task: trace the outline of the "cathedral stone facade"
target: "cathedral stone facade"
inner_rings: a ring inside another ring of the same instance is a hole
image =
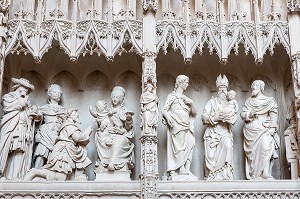
[[[0,94],[2,98],[0,146],[0,198],[133,198],[162,199],[227,198],[231,199],[254,198],[300,198],[300,0],[0,0]]]

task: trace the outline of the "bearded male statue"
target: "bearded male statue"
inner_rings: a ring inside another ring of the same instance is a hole
[[[244,148],[246,156],[246,175],[247,179],[273,179],[271,172],[273,164],[273,160],[278,157],[276,150],[280,146],[279,141],[279,137],[276,132],[278,128],[278,109],[276,101],[273,97],[268,97],[263,94],[265,86],[265,83],[261,80],[256,80],[251,84],[252,96],[247,99],[244,106],[241,114],[241,118],[245,121],[244,131]]]

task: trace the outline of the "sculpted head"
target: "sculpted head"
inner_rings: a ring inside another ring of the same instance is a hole
[[[60,86],[56,84],[51,84],[48,88],[48,89],[47,93],[50,98],[55,100],[60,101],[62,95],[62,91]]]
[[[179,75],[176,79],[175,87],[174,90],[176,91],[179,87],[183,89],[184,90],[186,90],[187,87],[189,82],[189,77],[188,77],[185,75]]]
[[[22,78],[18,79],[16,78],[12,78],[12,83],[14,84],[12,88],[13,88],[13,90],[17,92],[21,97],[24,97],[34,90],[34,86],[31,84],[30,83],[27,79]]]
[[[98,101],[97,101],[95,105],[96,111],[101,113],[102,112],[106,110],[107,109],[107,105],[105,101],[104,100],[100,100]]]
[[[236,92],[234,90],[230,90],[229,92],[228,90],[227,97],[227,98],[229,101],[235,99],[236,95]]]
[[[254,96],[256,96],[260,93],[263,93],[264,92],[265,84],[262,80],[256,80],[254,81],[253,82],[251,86],[252,94],[252,96],[256,97]]]
[[[123,104],[124,98],[125,98],[125,94],[126,92],[124,88],[120,86],[115,86],[117,87],[114,87],[112,92],[111,95],[111,99],[113,106],[115,106]]]
[[[216,83],[216,85],[218,89],[218,96],[222,98],[223,99],[225,99],[227,95],[228,87],[228,80],[226,76],[225,75],[221,76],[223,75],[219,75],[217,78]]]

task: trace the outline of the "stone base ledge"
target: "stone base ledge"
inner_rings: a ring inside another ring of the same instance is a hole
[[[280,199],[284,198],[295,199],[300,199],[300,181],[292,180],[262,181],[208,181],[186,182],[178,182],[158,181],[158,198],[163,199],[182,198],[180,199],[202,198],[213,199],[217,198],[240,199],[249,198]],[[0,181],[0,198],[18,199],[21,197],[24,199],[34,199],[32,198],[47,199],[56,198],[63,199],[100,198],[135,199],[139,199],[141,195],[141,181],[119,182],[42,182]]]
[[[166,181],[158,183],[158,192],[300,192],[300,180],[280,180],[264,181],[236,180],[233,181],[209,181],[187,182],[172,182]]]

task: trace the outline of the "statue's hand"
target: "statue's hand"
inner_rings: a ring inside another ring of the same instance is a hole
[[[276,128],[273,128],[273,127],[269,129],[269,133],[271,134],[272,137],[275,133],[276,131]]]
[[[123,135],[125,133],[125,129],[121,128],[115,126],[114,128],[113,126],[113,131],[117,134]]]
[[[185,104],[189,105],[193,104],[193,100],[189,99],[188,97],[184,97],[183,100],[185,103]]]
[[[171,118],[170,117],[167,121],[169,126],[172,128],[174,127],[174,120]]]
[[[249,114],[249,117],[252,118],[256,115],[256,112],[252,110],[251,110]]]
[[[220,120],[221,120],[220,115],[218,114],[216,114],[213,118],[214,121],[217,122]]]
[[[92,132],[92,127],[90,126],[88,127],[87,128],[84,132],[84,134],[90,136]]]

